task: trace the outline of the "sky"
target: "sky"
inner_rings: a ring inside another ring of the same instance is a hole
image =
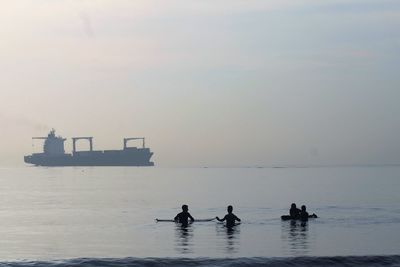
[[[41,142],[31,142],[31,136],[44,136],[52,127],[65,138],[76,136],[94,136],[95,150],[122,148],[122,137],[145,136],[147,145],[153,150],[155,165],[188,167],[201,166],[229,167],[258,166],[362,164],[400,164],[400,2],[396,0],[274,0],[264,1],[201,0],[114,0],[78,1],[58,0],[2,1],[0,20],[0,165],[23,164],[23,155],[41,151]],[[84,150],[89,146],[82,141],[77,148]],[[68,138],[65,150],[71,151],[71,142]]]

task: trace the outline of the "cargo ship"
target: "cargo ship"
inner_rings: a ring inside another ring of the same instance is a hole
[[[73,137],[72,139],[73,149],[72,154],[66,153],[65,154],[64,143],[66,139],[58,135],[57,137],[53,128],[46,137],[32,137],[32,140],[39,139],[44,140],[43,149],[43,153],[34,153],[28,156],[24,156],[24,162],[38,166],[154,166],[154,162],[149,161],[153,154],[150,149],[145,147],[145,138],[143,137],[123,138],[123,150],[93,150],[93,137]],[[79,140],[87,140],[89,143],[89,151],[76,151],[76,142]],[[141,147],[128,147],[128,142],[132,140],[137,140],[141,141],[142,145]]]

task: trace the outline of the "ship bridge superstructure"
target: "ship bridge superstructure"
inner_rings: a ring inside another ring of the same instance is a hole
[[[55,135],[55,131],[53,128],[49,133],[47,137],[32,137],[32,140],[45,140],[44,142],[43,149],[43,153],[49,155],[60,155],[65,154],[64,143],[66,139]]]

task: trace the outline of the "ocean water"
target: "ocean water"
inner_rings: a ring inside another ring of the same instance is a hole
[[[110,266],[186,266],[190,265],[209,266],[378,266],[400,266],[400,206],[400,167],[286,168],[170,168],[82,167],[47,168],[29,167],[8,168],[2,167],[0,173],[0,265]],[[193,217],[201,219],[225,216],[227,205],[233,205],[235,214],[243,220],[233,231],[228,231],[223,224],[215,222],[196,222],[184,229],[174,223],[157,223],[154,218],[171,219],[179,212],[182,204],[187,204]],[[320,218],[311,220],[305,225],[280,220],[280,216],[287,213],[291,202],[307,205],[309,212],[318,214]]]

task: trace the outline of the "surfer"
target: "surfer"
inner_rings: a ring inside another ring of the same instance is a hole
[[[312,215],[308,215],[310,214],[306,211],[306,206],[304,205],[301,206],[301,210],[299,216],[299,217],[301,221],[308,221],[308,218],[318,218],[318,217],[314,212]]]
[[[182,212],[181,212],[175,216],[174,221],[180,223],[184,226],[187,226],[189,222],[189,218],[193,223],[194,219],[190,214],[188,211],[188,205],[182,205]]]
[[[226,221],[226,225],[229,229],[230,228],[234,226],[235,226],[235,221],[241,222],[239,221],[241,221],[237,216],[232,213],[233,209],[233,208],[230,204],[227,208],[228,214],[225,215],[224,218],[220,219],[219,217],[216,217],[217,220],[221,222]]]
[[[306,206],[304,205],[301,206],[300,216],[300,220],[303,221],[308,221],[309,215],[307,211],[306,210]]]
[[[289,213],[291,218],[294,219],[298,219],[300,216],[301,210],[297,208],[295,203],[292,203],[291,206]]]

